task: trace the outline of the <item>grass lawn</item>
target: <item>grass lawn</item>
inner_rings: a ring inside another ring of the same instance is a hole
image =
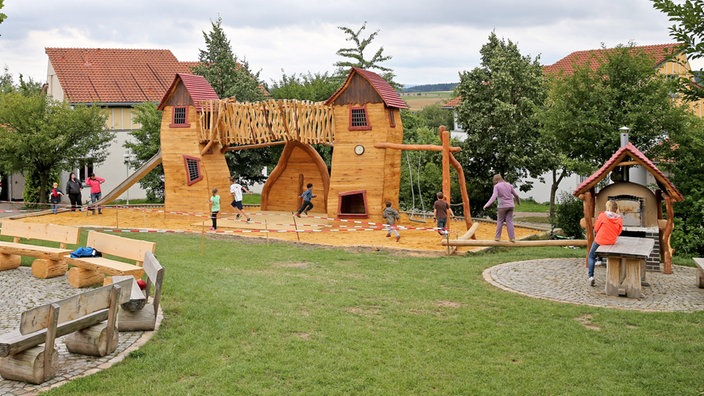
[[[51,390],[47,395],[118,395],[135,394],[158,395],[292,394],[311,395],[354,394],[391,395],[695,395],[704,393],[703,333],[704,313],[649,313],[564,304],[531,298],[497,289],[482,279],[483,269],[502,262],[551,257],[584,257],[584,249],[540,248],[507,249],[464,257],[410,257],[381,252],[358,252],[239,240],[218,236],[202,240],[198,235],[146,234],[127,235],[157,242],[157,256],[166,269],[162,304],[166,318],[150,342],[111,368]]]

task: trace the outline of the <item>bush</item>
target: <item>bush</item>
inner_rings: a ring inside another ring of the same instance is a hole
[[[582,201],[568,193],[563,192],[558,198],[555,208],[555,213],[551,221],[552,226],[556,228],[561,228],[563,232],[566,236],[580,239],[584,237],[584,231],[580,225],[580,221],[584,214]]]

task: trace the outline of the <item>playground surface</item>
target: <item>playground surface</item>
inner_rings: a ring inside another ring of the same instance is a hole
[[[194,214],[167,212],[159,208],[128,208],[115,206],[103,208],[103,214],[93,214],[89,211],[77,212],[64,212],[24,218],[23,221],[36,222],[50,222],[55,224],[114,229],[119,232],[155,231],[201,233],[208,235],[229,235],[253,238],[290,241],[301,243],[363,249],[401,251],[446,254],[448,248],[441,245],[442,238],[434,228],[435,224],[430,218],[423,222],[412,220],[403,214],[399,224],[401,239],[397,242],[394,237],[387,238],[382,224],[359,220],[344,220],[327,218],[324,213],[310,213],[299,218],[288,212],[263,212],[251,207],[245,209],[251,220],[237,219],[232,211],[221,212],[218,218],[218,230],[210,231],[211,222],[208,213]],[[477,240],[494,240],[495,223],[483,220],[475,234]],[[449,239],[456,239],[467,231],[464,221],[450,221]],[[544,233],[545,229],[516,226],[516,238],[520,239]],[[460,253],[480,249],[478,248],[460,248]],[[502,239],[508,239],[505,230]]]

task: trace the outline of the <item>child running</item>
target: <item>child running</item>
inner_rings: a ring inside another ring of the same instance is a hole
[[[234,208],[237,216],[235,217],[239,219],[240,215],[244,216],[247,222],[251,222],[251,218],[244,212],[242,203],[243,197],[243,191],[251,193],[247,188],[241,185],[236,181],[234,177],[230,177],[231,186],[230,187],[230,192],[233,196],[233,200],[230,205]]]
[[[394,233],[397,243],[400,239],[400,234],[398,231],[398,227],[395,222],[399,220],[399,212],[392,207],[392,203],[388,200],[385,204],[385,208],[383,211],[383,216],[386,220],[387,232],[386,237],[390,237],[392,232]]]
[[[56,215],[58,211],[58,207],[61,201],[61,197],[63,196],[63,192],[58,188],[58,183],[54,182],[50,194],[50,200],[52,204],[52,213]]]
[[[308,211],[312,209],[313,207],[311,200],[317,196],[313,194],[312,190],[313,184],[309,182],[306,187],[308,188],[299,196],[304,199],[302,205],[299,209],[296,214],[297,217],[301,217],[301,213],[308,214]]]

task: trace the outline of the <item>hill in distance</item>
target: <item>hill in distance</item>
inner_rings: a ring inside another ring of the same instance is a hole
[[[439,83],[435,84],[429,84],[410,86],[404,86],[402,93],[430,92],[439,91],[450,91],[454,90],[458,83]]]

